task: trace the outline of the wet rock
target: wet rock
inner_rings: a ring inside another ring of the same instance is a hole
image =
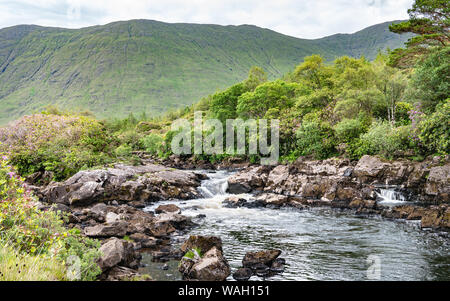
[[[270,267],[262,263],[257,263],[252,266],[252,269],[257,276],[261,277],[265,277],[269,276],[270,272]]]
[[[238,281],[246,281],[250,279],[253,275],[253,271],[251,269],[247,268],[240,268],[233,273],[233,278]]]
[[[270,271],[276,273],[280,273],[284,272],[286,262],[284,258],[276,258],[272,263],[271,268],[270,266]]]
[[[149,230],[151,235],[158,238],[165,237],[166,237],[172,233],[173,233],[177,230],[168,222],[158,222],[156,223],[152,223]]]
[[[227,260],[226,260],[221,251],[216,247],[214,247],[204,254],[202,258],[193,265],[188,274],[188,278],[196,279],[202,281],[224,281],[231,274],[231,270]]]
[[[246,199],[241,198],[237,196],[230,196],[223,201],[223,207],[230,208],[238,208],[244,206],[247,201]]]
[[[192,218],[172,212],[170,213],[163,213],[159,215],[154,219],[154,223],[163,224],[167,223],[169,224],[176,229],[181,230],[193,225],[191,219]]]
[[[282,206],[288,202],[288,197],[284,195],[282,195],[271,193],[264,193],[256,198],[257,201],[262,201],[267,206],[272,205],[276,207]]]
[[[166,205],[161,205],[156,208],[155,211],[156,214],[165,213],[181,213],[181,209],[177,206],[173,204],[170,204]]]
[[[202,254],[204,254],[208,251],[214,247],[215,247],[219,250],[222,251],[222,242],[221,238],[213,236],[199,236],[193,235],[189,237],[189,238],[180,248],[180,250],[184,253],[185,253],[195,248],[199,248],[200,249]]]
[[[159,240],[153,237],[146,235],[142,233],[135,233],[130,235],[130,239],[131,239],[135,242],[139,243],[140,247],[145,248],[151,248],[155,247],[159,244]]]
[[[251,252],[247,252],[242,261],[243,266],[246,267],[254,269],[254,268],[258,266],[258,264],[262,264],[267,266],[271,266],[272,262],[281,254],[281,250],[263,250],[265,251]]]

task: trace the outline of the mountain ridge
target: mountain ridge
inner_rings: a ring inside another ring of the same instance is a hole
[[[378,24],[350,34],[338,34],[318,39],[299,39],[252,25],[214,25],[179,23],[167,23],[151,20],[138,20],[122,21],[76,29],[30,25],[20,25],[0,29],[0,124],[26,114],[40,110],[50,104],[73,110],[90,110],[99,117],[122,117],[131,112],[145,112],[150,115],[156,115],[168,110],[191,104],[208,95],[246,78],[248,70],[255,65],[262,67],[272,79],[282,76],[302,61],[304,56],[316,53],[322,55],[329,61],[341,55],[358,56],[364,55],[372,60],[380,49],[401,47],[408,37],[389,33],[388,25],[396,21]]]

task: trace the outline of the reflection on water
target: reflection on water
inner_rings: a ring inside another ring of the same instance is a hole
[[[195,217],[200,214],[205,214],[206,218],[199,221],[200,225],[188,234],[214,235],[222,238],[225,255],[233,270],[241,266],[241,261],[246,252],[264,249],[277,248],[283,251],[281,256],[287,260],[286,272],[266,280],[367,280],[367,258],[371,255],[377,255],[381,261],[381,280],[450,280],[449,240],[434,233],[421,231],[415,221],[395,222],[376,217],[359,217],[348,211],[337,211],[330,208],[317,208],[303,211],[288,208],[279,210],[239,208],[222,208],[222,202],[226,197],[226,180],[229,175],[225,171],[209,174],[210,179],[203,182],[201,190],[207,198],[188,201],[173,202],[183,209],[183,214]],[[150,265],[143,270],[148,272],[157,280],[181,280],[177,269],[177,262],[169,262],[169,270],[160,270],[164,263],[151,263],[151,255],[146,255],[142,261]],[[159,203],[145,209],[153,210]],[[255,276],[250,280],[262,280]],[[247,198],[252,196],[242,195]]]

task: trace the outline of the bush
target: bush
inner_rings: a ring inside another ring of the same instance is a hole
[[[436,112],[428,116],[424,117],[418,126],[419,138],[423,147],[428,151],[433,153],[437,153],[443,155],[449,154],[450,148],[450,129],[449,125],[450,115],[450,99],[447,99],[445,103],[442,104],[436,108]]]
[[[17,167],[20,174],[25,176],[37,172],[50,171],[54,173],[54,180],[64,180],[83,168],[88,168],[108,163],[114,159],[113,149],[117,142],[106,130],[103,124],[91,118],[83,116],[76,116],[35,114],[31,116],[25,116],[7,127],[0,129],[0,152],[7,153],[13,165]]]
[[[7,156],[1,155],[0,160],[0,245],[9,247],[19,254],[34,256],[39,260],[45,258],[52,262],[57,260],[61,263],[67,262],[68,257],[75,254],[81,262],[81,280],[93,280],[101,273],[96,261],[100,255],[98,249],[100,245],[98,241],[82,237],[78,229],[67,230],[64,226],[63,216],[52,210],[42,211],[37,208],[37,202],[31,193],[27,190],[22,178],[17,175],[15,171],[9,164]]]
[[[373,124],[369,131],[361,136],[360,139],[351,145],[351,153],[353,157],[358,158],[362,157],[364,155],[380,155],[387,158],[391,158],[399,151],[403,151],[409,149],[410,145],[410,141],[409,139],[411,132],[411,126],[392,127],[390,123],[386,122],[378,122]]]
[[[336,136],[339,141],[345,143],[351,142],[353,140],[359,137],[364,131],[364,129],[361,123],[358,119],[343,119],[342,121],[335,126]]]
[[[297,145],[300,155],[306,156],[311,155],[317,159],[324,159],[330,157],[336,153],[336,143],[333,130],[329,125],[325,123],[321,123],[313,121],[307,121],[302,123],[300,127],[297,131]]]
[[[153,155],[163,156],[162,155],[164,151],[163,147],[164,141],[164,140],[160,135],[154,134],[153,133],[148,135],[141,139],[141,142],[145,150]]]

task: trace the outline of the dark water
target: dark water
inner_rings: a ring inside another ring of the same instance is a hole
[[[273,209],[223,208],[221,203],[226,197],[226,180],[229,175],[226,171],[209,174],[211,179],[203,182],[201,189],[206,198],[188,201],[170,202],[164,203],[174,203],[181,207],[185,215],[194,216],[205,214],[206,218],[199,221],[201,226],[194,229],[185,237],[179,237],[179,243],[190,234],[213,235],[222,237],[224,253],[233,270],[241,266],[241,262],[246,252],[274,248],[282,250],[282,257],[286,259],[287,263],[285,272],[265,280],[450,280],[450,256],[449,252],[450,240],[435,233],[420,230],[418,222],[391,221],[378,217],[359,217],[350,211],[338,211],[327,207],[301,211],[296,209],[271,210]],[[150,265],[142,270],[150,273],[155,280],[180,280],[180,275],[177,271],[177,262],[168,262],[169,270],[161,270],[162,263],[152,263],[150,255],[144,255],[143,262]],[[251,280],[263,280],[255,275]],[[159,203],[145,210],[153,210]],[[250,194],[242,197],[251,198]]]

